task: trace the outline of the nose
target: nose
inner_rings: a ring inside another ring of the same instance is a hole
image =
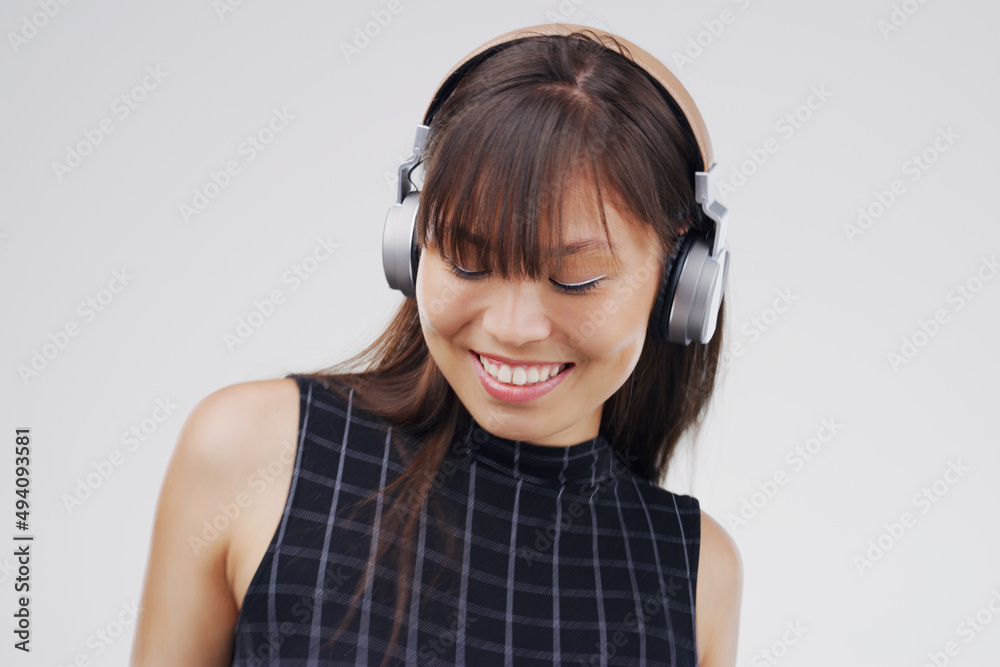
[[[522,282],[508,282],[492,289],[487,299],[482,325],[485,332],[504,345],[515,348],[528,342],[546,339],[551,334],[552,324],[548,316],[537,285],[528,281]]]

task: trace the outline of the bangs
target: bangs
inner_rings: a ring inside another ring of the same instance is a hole
[[[603,203],[609,196],[623,216],[631,217],[606,177],[604,166],[595,157],[595,146],[606,147],[607,141],[594,126],[593,108],[569,86],[551,83],[539,89],[510,89],[486,102],[473,103],[464,112],[451,119],[445,132],[428,137],[429,159],[417,222],[417,237],[421,246],[432,246],[464,267],[471,266],[506,279],[537,279],[561,268],[563,255],[556,250],[565,243],[563,208],[572,197],[585,196],[585,219],[572,221],[590,230],[599,217],[615,271],[622,265],[610,234]]]

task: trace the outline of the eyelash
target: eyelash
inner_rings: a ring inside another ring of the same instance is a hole
[[[590,293],[598,288],[603,281],[598,279],[577,285],[565,285],[550,279],[551,282],[561,291],[568,294],[577,295],[581,295]],[[450,258],[446,258],[446,263],[450,272],[461,279],[470,280],[478,280],[484,277],[482,272],[472,272],[466,271],[458,267]]]

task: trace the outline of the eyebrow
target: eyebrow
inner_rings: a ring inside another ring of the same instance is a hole
[[[561,254],[568,255],[578,254],[592,250],[599,250],[608,251],[611,249],[607,242],[604,238],[596,237],[587,237],[589,238],[578,239],[566,244],[557,247]],[[476,234],[460,231],[459,236],[464,240],[466,240],[481,248],[485,246],[486,242],[484,238]]]

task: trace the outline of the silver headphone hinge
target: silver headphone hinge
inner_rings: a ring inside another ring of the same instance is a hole
[[[697,201],[702,204],[702,208],[707,217],[714,221],[716,226],[713,245],[711,252],[711,257],[718,258],[725,248],[725,239],[728,214],[727,208],[716,200],[718,172],[718,163],[713,163],[707,172],[695,172],[695,196]]]
[[[397,176],[398,181],[397,186],[396,204],[401,204],[408,193],[413,191],[409,177],[410,172],[421,160],[423,156],[425,143],[429,130],[429,126],[419,124],[416,129],[412,155],[399,165]]]

